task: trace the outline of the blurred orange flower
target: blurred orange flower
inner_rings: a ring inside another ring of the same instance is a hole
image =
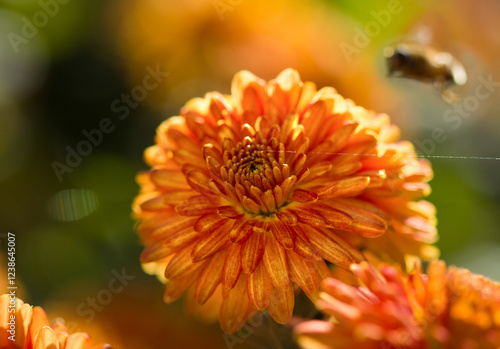
[[[447,272],[444,262],[434,261],[430,264],[427,276],[418,270],[406,275],[394,267],[385,265],[380,266],[379,271],[366,262],[351,265],[351,269],[357,276],[362,285],[358,287],[348,285],[332,278],[325,279],[322,284],[322,291],[316,304],[319,309],[332,317],[332,322],[316,320],[304,322],[295,327],[298,342],[304,348],[356,348],[360,349],[397,348],[417,349],[440,348],[471,348],[492,349],[500,347],[500,284],[464,269],[450,267]]]
[[[297,285],[311,297],[318,288],[320,280],[331,274],[324,260],[346,268],[364,258],[356,246],[365,247],[366,241],[379,237],[387,237],[380,245],[372,244],[371,252],[384,256],[389,254],[387,241],[398,242],[401,256],[410,249],[412,253],[436,238],[435,221],[430,203],[413,201],[417,197],[428,194],[430,190],[426,182],[433,174],[427,162],[416,159],[411,143],[398,141],[399,130],[391,124],[387,115],[370,112],[345,99],[329,87],[317,91],[313,83],[301,81],[297,71],[288,69],[267,83],[246,70],[234,76],[231,95],[225,96],[216,92],[189,101],[179,115],[166,120],[157,130],[156,144],[145,151],[145,159],[152,169],[137,175],[141,190],[134,204],[134,213],[139,222],[137,229],[146,247],[141,258],[147,269],[168,279],[164,300],[171,303],[189,289],[189,304],[203,305],[213,294],[217,294],[209,308],[219,312],[219,321],[223,330],[231,334],[242,326],[248,317],[257,310],[267,309],[276,322],[285,323],[292,314],[294,302],[293,284]]]
[[[0,348],[5,349],[25,348],[40,349],[54,348],[63,349],[111,349],[112,347],[107,344],[97,346],[93,346],[91,340],[87,334],[81,332],[69,334],[67,329],[63,323],[57,322],[50,324],[43,309],[39,307],[33,307],[16,298],[11,298],[8,294],[0,295]]]
[[[193,95],[193,90],[203,94],[209,86],[225,86],[237,71],[246,69],[266,79],[274,77],[277,72],[289,67],[297,69],[302,75],[322,86],[334,83],[338,90],[361,104],[379,110],[390,111],[406,107],[396,97],[395,91],[378,69],[376,62],[382,48],[377,45],[369,45],[351,61],[343,53],[341,43],[353,44],[353,30],[358,24],[337,9],[335,4],[317,0],[276,0],[271,2],[264,0],[240,1],[195,0],[183,2],[148,0],[115,1],[109,8],[108,24],[112,43],[122,59],[130,86],[141,85],[144,78],[145,67],[159,65],[161,71],[170,72],[168,78],[153,90],[148,91],[148,97],[142,103],[164,107],[168,105],[175,108]],[[413,7],[411,11],[399,15],[408,19],[410,13],[418,14],[419,8]]]

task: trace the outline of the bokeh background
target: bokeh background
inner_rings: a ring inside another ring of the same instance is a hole
[[[445,0],[441,1],[257,0],[0,0],[0,250],[1,288],[5,288],[6,232],[16,233],[18,295],[28,303],[43,306],[51,319],[64,316],[70,329],[89,332],[98,342],[109,341],[118,348],[226,348],[228,343],[217,324],[209,325],[185,315],[181,301],[168,306],[161,301],[163,287],[155,278],[144,273],[139,264],[140,246],[130,214],[130,204],[138,189],[134,181],[135,173],[146,168],[141,152],[153,142],[155,129],[163,119],[176,114],[187,100],[213,90],[229,92],[231,78],[239,69],[248,69],[268,80],[287,67],[298,69],[303,79],[314,81],[319,86],[330,85],[365,108],[388,113],[401,128],[403,138],[416,142],[418,153],[431,159],[435,173],[430,200],[437,206],[440,254],[445,261],[500,280],[500,33],[500,3],[495,0]],[[420,40],[452,53],[466,65],[469,81],[459,92],[470,104],[461,115],[430,86],[414,81],[388,79],[382,55],[383,48],[400,40]],[[290,348],[288,335],[270,323],[230,342],[234,348]],[[85,133],[101,127],[103,121],[109,131],[89,149],[84,147]],[[477,85],[492,79],[488,98],[477,99]],[[119,292],[110,292],[110,283],[117,274],[126,275]],[[79,145],[85,156],[67,159],[69,148],[76,150]],[[105,299],[92,310],[92,298]],[[432,139],[433,132],[441,134],[438,141]]]

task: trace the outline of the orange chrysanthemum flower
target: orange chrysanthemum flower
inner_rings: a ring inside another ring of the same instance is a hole
[[[380,272],[366,262],[351,265],[351,269],[358,277],[363,286],[357,287],[345,284],[333,278],[327,278],[322,283],[322,291],[316,304],[319,309],[332,317],[332,322],[317,320],[306,321],[294,327],[302,348],[314,349],[341,348],[374,349],[386,348],[413,349],[449,348],[494,349],[500,348],[500,284],[464,269],[450,267],[447,272],[444,261],[434,261],[429,265],[428,276],[417,270],[406,276],[397,268],[385,265],[380,266]]]
[[[230,333],[238,329],[254,311],[267,309],[277,322],[284,323],[292,314],[294,298],[293,285],[297,285],[310,296],[318,289],[320,280],[330,274],[325,260],[345,268],[364,259],[359,249],[366,248],[378,255],[402,262],[404,253],[422,255],[422,247],[436,240],[434,209],[427,201],[413,201],[431,191],[426,182],[433,174],[426,161],[417,159],[412,144],[398,140],[399,130],[391,124],[387,115],[370,112],[345,99],[329,86],[317,91],[313,83],[301,81],[297,71],[286,69],[274,80],[266,82],[246,71],[239,72],[233,80],[231,96],[214,92],[188,102],[179,115],[168,119],[157,130],[156,144],[145,151],[145,159],[152,169],[137,176],[141,191],[134,204],[135,217],[140,220],[137,229],[146,247],[140,259],[168,279],[165,295],[167,303],[177,299],[189,288],[190,303],[202,305],[215,293],[221,301],[219,320],[223,330]]]
[[[33,307],[16,298],[11,298],[8,294],[0,295],[0,348],[5,349],[14,349],[19,348],[34,349],[113,349],[107,344],[97,346],[93,346],[91,340],[87,334],[82,332],[70,334],[64,324],[61,321],[50,324],[43,309],[39,307]]]

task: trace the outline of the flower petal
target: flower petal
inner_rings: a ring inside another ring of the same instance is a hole
[[[194,246],[192,250],[192,254],[193,262],[197,262],[207,258],[220,250],[226,246],[229,242],[228,227],[223,225],[214,231],[206,234],[202,237],[199,240]]]
[[[213,231],[226,223],[228,219],[221,218],[218,213],[209,213],[211,214],[206,214],[200,217],[196,222],[194,226],[194,229],[201,234],[213,232]]]
[[[219,323],[223,332],[231,334],[238,330],[246,321],[251,314],[255,311],[251,306],[248,297],[241,297],[242,294],[246,294],[247,290],[246,277],[240,277],[234,288],[229,291],[227,295],[223,300],[220,311]]]
[[[209,261],[200,274],[200,277],[197,282],[194,295],[194,298],[197,303],[201,305],[205,303],[212,295],[221,281],[221,277],[226,253],[220,252],[213,256]]]
[[[312,246],[314,248],[318,251],[322,258],[330,262],[340,266],[344,268],[348,269],[350,264],[361,261],[363,259],[358,259],[351,253],[354,253],[354,246],[347,250],[342,246],[340,245],[321,230],[310,226],[307,230],[307,235]]]
[[[259,310],[262,310],[266,308],[269,302],[271,295],[272,284],[264,266],[262,262],[257,267],[251,274],[247,275],[248,296],[252,303],[254,307]]]
[[[318,212],[308,207],[299,207],[292,209],[288,210],[298,217],[299,222],[307,225],[323,227],[327,227],[331,226],[331,223]]]
[[[193,262],[191,256],[193,248],[195,243],[192,243],[177,253],[170,261],[165,270],[165,277],[168,279],[175,279],[181,276],[187,275],[193,272],[204,264],[204,262]]]
[[[263,258],[263,263],[272,282],[275,287],[281,290],[287,289],[290,285],[288,263],[285,251],[282,246],[279,245],[275,239],[268,238],[266,242],[265,250]]]
[[[200,171],[196,170],[191,170],[186,173],[186,180],[190,186],[192,188],[196,191],[201,194],[209,195],[214,194],[212,189],[209,184],[211,179],[211,177],[204,173]]]
[[[32,316],[32,320],[31,325],[28,331],[31,332],[31,338],[27,340],[29,341],[27,342],[34,343],[35,343],[35,336],[43,329],[41,328],[47,327],[49,326],[49,322],[46,315],[44,310],[40,307],[36,306],[37,307],[33,307]],[[49,335],[50,337],[50,334],[46,334]]]
[[[220,216],[233,219],[238,219],[244,216],[244,211],[234,206],[221,206],[217,208],[217,212]]]
[[[242,268],[241,265],[241,244],[231,244],[228,248],[222,271],[222,277],[221,275],[222,284],[225,289],[230,289],[234,287],[241,273]]]
[[[317,192],[320,200],[323,200],[343,196],[358,196],[361,192],[367,188],[370,182],[370,177],[366,176],[359,176],[345,179],[337,181],[322,188]]]
[[[362,236],[371,238],[383,235],[387,229],[387,222],[380,216],[366,209],[342,203],[338,201],[334,201],[327,204],[332,208],[343,212],[352,217],[353,221],[351,225],[347,227],[343,227],[342,229]]]
[[[209,198],[203,195],[198,195],[200,196],[195,196],[188,199],[183,202],[175,207],[176,212],[184,216],[198,216],[213,212],[215,211],[216,207],[216,202],[211,198]]]
[[[36,349],[59,349],[59,344],[57,340],[57,338],[53,330],[48,326],[44,326],[36,335],[33,348]]]
[[[295,236],[291,232],[289,228],[284,224],[281,221],[277,220],[279,221],[274,221],[270,223],[270,227],[274,237],[278,243],[280,243],[284,248],[289,249],[293,249],[294,247],[294,240]]]
[[[173,280],[168,280],[165,289],[163,296],[163,300],[165,303],[169,304],[179,299],[187,290],[198,278],[201,273],[202,267],[194,272],[184,277]]]
[[[252,236],[253,232],[253,223],[251,220],[244,218],[237,219],[234,223],[229,233],[229,237],[232,243],[242,243]]]
[[[293,251],[289,250],[286,251],[288,258],[289,266],[291,274],[292,280],[299,285],[304,292],[311,298],[313,292],[317,290],[319,286],[319,279],[313,262],[303,258]]]
[[[295,189],[291,197],[290,196],[290,200],[302,203],[309,203],[314,202],[318,200],[318,195],[315,193],[306,190],[300,189]]]
[[[91,349],[92,347],[92,343],[89,336],[85,333],[77,333],[70,335],[67,339],[65,349]]]
[[[247,241],[243,243],[241,252],[242,266],[243,271],[248,274],[252,273],[261,261],[264,254],[265,246],[266,239],[265,232],[259,231],[255,231],[252,235]]]
[[[290,282],[288,286],[285,290],[273,289],[268,307],[269,313],[274,320],[278,323],[282,324],[286,324],[291,317],[293,313],[294,303],[294,294],[293,287]]]
[[[150,222],[146,221],[141,222],[141,223],[137,229],[141,234],[144,238],[148,238],[156,241],[162,239],[168,239],[168,237],[174,235],[185,228],[192,227],[198,218],[198,217],[175,216],[164,220]],[[154,228],[150,233],[149,232],[149,228]]]
[[[151,171],[150,175],[151,181],[157,185],[158,187],[169,190],[169,189],[180,190],[186,190],[190,189],[185,177],[180,171],[163,169],[156,169]]]
[[[188,227],[174,235],[170,235],[168,239],[163,239],[155,242],[147,246],[140,256],[141,263],[147,263],[159,260],[172,254],[176,252],[186,246],[194,240],[200,236],[192,227]]]

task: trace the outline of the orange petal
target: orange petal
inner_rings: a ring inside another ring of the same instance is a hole
[[[151,180],[156,186],[164,189],[185,190],[191,189],[187,183],[185,176],[182,172],[174,170],[159,169],[151,170],[150,176]]]
[[[86,333],[76,333],[74,334],[73,334],[68,337],[65,349],[91,349],[92,345],[92,343],[89,337]]]
[[[322,259],[320,260],[315,261],[315,267],[318,274],[320,280],[323,280],[328,277],[332,277],[332,273],[326,263],[325,260]]]
[[[287,210],[282,210],[284,211],[278,212],[276,214],[277,218],[287,226],[293,226],[297,224],[298,222],[298,218],[296,214]]]
[[[222,226],[216,230],[212,232],[206,234],[202,237],[199,240],[193,247],[192,254],[193,262],[197,262],[202,260],[210,256],[223,248],[229,241],[228,227]]]
[[[240,218],[244,216],[244,212],[233,206],[221,206],[217,208],[217,210],[218,214],[223,217],[234,219],[236,219]]]
[[[194,298],[197,303],[201,305],[205,303],[212,295],[215,290],[220,283],[224,262],[226,254],[222,252],[213,256],[201,272],[195,289]]]
[[[347,250],[320,230],[310,227],[306,231],[307,235],[312,246],[314,248],[318,251],[322,258],[330,262],[340,266],[344,268],[349,268],[349,265],[356,262],[359,262],[360,260],[356,258]]]
[[[290,284],[288,264],[285,251],[282,246],[277,243],[275,239],[268,238],[266,242],[265,252],[263,258],[263,263],[272,282],[275,287],[281,290],[284,290],[288,288]]]
[[[294,240],[295,236],[291,232],[286,225],[279,221],[273,221],[270,225],[271,230],[275,239],[285,248],[288,249],[293,249],[294,245]]]
[[[219,316],[220,308],[222,303],[221,292],[221,288],[220,286],[216,288],[213,296],[208,299],[205,303],[201,305],[196,302],[194,298],[194,294],[195,292],[193,287],[189,289],[187,293],[185,298],[184,305],[185,312],[189,317],[193,317],[202,322],[206,324],[211,324],[217,321]]]
[[[171,208],[164,202],[163,197],[165,195],[158,195],[140,204],[140,209],[143,211],[148,211],[148,212],[165,210]]]
[[[269,302],[271,295],[272,284],[264,266],[263,263],[259,263],[259,264],[252,274],[247,275],[248,296],[252,303],[254,307],[259,310],[262,310],[266,308]]]
[[[167,193],[161,197],[163,204],[174,206],[175,206],[190,198],[194,194],[192,190],[187,190],[189,191],[171,191]]]
[[[268,98],[267,93],[262,85],[256,82],[250,82],[242,91],[241,106],[245,113],[257,116],[265,114],[268,104],[267,102]],[[247,122],[251,120],[252,119],[247,119]]]
[[[285,198],[289,196],[290,191],[297,180],[297,176],[293,175],[292,176],[285,178],[283,182],[280,187],[282,188],[282,194]]]
[[[380,216],[368,210],[350,205],[334,201],[329,203],[332,208],[339,210],[349,215],[353,219],[353,223],[348,227],[343,227],[342,229],[362,236],[371,238],[383,235],[387,229],[387,222]]]
[[[201,155],[201,150],[199,145],[190,138],[183,132],[176,129],[171,126],[167,131],[167,137],[170,142],[176,145],[176,148],[179,148],[189,152],[195,155]]]
[[[176,215],[174,217],[157,221],[154,218],[150,221],[143,221],[137,229],[143,238],[148,239],[158,240],[163,239],[167,239],[169,235],[174,235],[180,231],[193,226],[197,219],[197,217],[188,217]]]
[[[316,303],[317,307],[328,314],[335,314],[335,316],[345,321],[355,321],[360,319],[362,315],[361,310],[351,304],[345,303],[325,293],[321,293],[320,298]]]
[[[200,217],[196,222],[194,226],[194,229],[198,232],[203,234],[204,233],[208,233],[212,232],[216,229],[225,224],[228,220],[229,219],[222,219],[218,213],[209,213],[211,214],[206,214]]]
[[[241,244],[231,244],[228,248],[222,272],[222,283],[225,289],[230,289],[234,287],[240,275],[242,269],[241,266]]]
[[[32,321],[33,317],[33,310],[30,305],[26,303],[22,304],[22,301],[18,300],[19,307],[16,313],[16,333],[18,334],[16,340],[16,344],[18,344],[22,347],[25,343],[29,341],[28,335]]]
[[[274,289],[271,294],[271,298],[269,303],[268,308],[269,313],[274,320],[278,323],[282,324],[286,324],[292,315],[294,306],[294,295],[293,286],[289,283],[288,287],[284,290]]]
[[[204,163],[204,160],[201,155],[197,155],[189,151],[182,149],[171,149],[170,152],[173,161],[181,166],[187,164],[193,164],[191,165],[197,164]]]
[[[184,216],[198,216],[213,212],[215,211],[216,207],[216,203],[213,198],[209,198],[203,195],[198,195],[200,196],[195,196],[188,199],[175,207],[176,212]]]
[[[49,326],[45,326],[38,332],[32,332],[32,336],[36,333],[34,340],[34,344],[33,349],[58,349],[59,347],[58,343],[57,338],[53,330]]]
[[[165,270],[165,277],[168,279],[174,279],[180,277],[182,274],[187,275],[191,273],[197,269],[205,263],[203,262],[194,263],[191,256],[194,245],[193,243],[186,247],[175,255],[170,261]]]
[[[318,200],[318,195],[315,193],[306,190],[300,189],[295,189],[291,197],[290,196],[290,200],[295,201],[302,203],[309,203],[314,202]]]
[[[221,306],[220,313],[219,322],[222,330],[229,334],[233,333],[243,326],[248,318],[255,311],[251,306],[247,294],[247,286],[245,277],[240,277],[234,288],[230,290],[224,299]]]
[[[343,126],[336,130],[335,131],[327,140],[331,145],[330,151],[333,152],[337,152],[345,143],[357,127],[360,124],[356,123],[350,123]]]
[[[211,92],[210,95],[210,102],[209,109],[213,116],[215,120],[227,120],[229,115],[233,114],[233,108],[231,104],[226,98],[226,97],[218,92]]]
[[[318,202],[311,205],[309,207],[317,212],[329,222],[329,226],[338,229],[345,229],[353,224],[353,219],[349,215],[342,211],[333,208],[327,204],[322,203]]]
[[[146,247],[142,253],[140,257],[141,263],[147,263],[159,260],[172,254],[176,252],[186,246],[194,240],[200,237],[196,230],[195,232],[191,226],[185,229],[172,236],[169,236],[167,240],[161,240],[153,243]]]
[[[41,307],[35,306],[37,307],[33,307],[32,316],[31,328],[29,329],[31,333],[31,343],[35,343],[35,336],[41,331],[43,327],[49,326],[49,322],[46,315],[44,311]]]
[[[200,171],[195,170],[191,170],[186,173],[186,179],[189,185],[196,191],[201,194],[209,195],[214,193],[212,189],[209,184],[211,177],[204,173]]]
[[[324,200],[337,197],[346,196],[358,196],[361,192],[367,188],[370,182],[370,177],[366,176],[358,176],[337,181],[324,187],[317,191],[320,200]]]
[[[250,212],[256,213],[260,211],[261,207],[259,204],[258,204],[253,200],[244,195],[243,194],[241,201],[242,204],[247,211]]]
[[[253,232],[253,222],[245,218],[240,218],[235,221],[229,235],[230,240],[234,243],[243,243],[252,236]]]
[[[194,282],[194,281],[198,279],[203,269],[202,267],[194,272],[184,277],[173,280],[168,280],[163,296],[163,301],[168,304],[169,304],[179,299]]]
[[[331,226],[331,223],[318,212],[309,208],[305,207],[300,207],[298,208],[288,210],[298,217],[298,221],[307,225],[323,227],[327,227]]]
[[[303,258],[311,260],[316,260],[320,258],[319,254],[311,245],[306,235],[301,226],[297,226],[292,228],[295,233],[295,246],[294,251],[298,254]],[[305,226],[304,229],[308,229]]]
[[[252,235],[247,241],[243,243],[241,252],[242,264],[242,268],[245,273],[249,274],[253,272],[258,265],[262,259],[264,253],[265,247],[265,239],[266,241],[265,233],[260,231],[255,231]]]
[[[319,284],[319,279],[316,270],[314,266],[314,262],[303,258],[293,251],[288,250],[286,251],[288,258],[289,266],[291,274],[292,280],[310,297],[314,291],[318,290]]]

